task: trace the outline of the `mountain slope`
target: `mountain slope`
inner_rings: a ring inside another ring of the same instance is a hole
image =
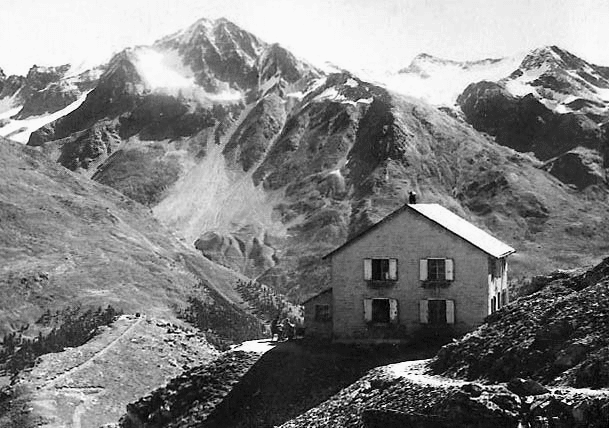
[[[606,209],[604,175],[599,127],[583,114],[572,117],[555,112],[532,115],[542,103],[536,99],[518,98],[496,83],[509,102],[528,107],[527,113],[501,114],[504,104],[497,106],[499,126],[526,139],[511,123],[543,123],[538,146],[551,153],[546,130],[558,125],[556,149],[585,146],[551,164],[502,146],[525,148],[482,133],[468,106],[489,112],[483,123],[493,120],[492,99],[487,107],[467,90],[461,95],[463,116],[450,109],[440,110],[418,100],[362,80],[347,71],[328,74],[298,59],[280,46],[267,44],[224,19],[214,21],[202,20],[147,47],[128,49],[114,57],[97,86],[77,110],[34,133],[29,141],[65,166],[107,184],[153,209],[154,215],[210,259],[299,298],[327,286],[327,269],[319,257],[403,204],[408,190],[416,190],[424,202],[439,202],[519,249],[512,271],[518,276],[569,263],[582,264],[598,260],[609,234],[604,220]],[[484,72],[490,67],[496,77],[518,62],[491,60],[461,64],[423,57],[407,73],[420,73],[445,67]],[[582,193],[570,189],[554,177],[581,182]],[[572,180],[567,170],[579,162],[580,166]],[[569,242],[556,238],[568,234]]]
[[[607,68],[591,64],[555,46],[550,46],[534,50],[525,57],[517,69],[507,76],[494,82],[484,81],[471,83],[458,98],[457,102],[468,121],[477,129],[495,136],[497,142],[523,152],[532,152],[545,163],[544,168],[559,179],[580,189],[591,187],[607,189],[607,161],[609,154],[609,135],[606,130],[609,119],[609,75]]]
[[[55,67],[32,66],[26,76],[12,76],[6,77],[0,69],[0,135],[23,143],[27,142],[32,132],[41,127],[75,110],[84,100],[88,92],[95,87],[103,70],[101,66],[85,70],[67,64]]]
[[[244,306],[235,289],[239,276],[202,258],[187,248],[150,216],[148,210],[117,192],[65,170],[35,150],[3,139],[0,145],[1,176],[0,185],[0,227],[2,267],[0,274],[0,302],[1,308],[0,333],[7,333],[34,323],[47,308],[53,311],[68,305],[72,307],[110,304],[127,312],[143,312],[175,320],[177,309],[187,307],[189,295],[203,298],[210,293],[206,289],[215,291],[214,298],[226,299]]]

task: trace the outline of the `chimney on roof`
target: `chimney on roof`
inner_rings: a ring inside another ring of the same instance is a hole
[[[409,194],[409,204],[414,204],[418,203],[416,201],[417,197],[416,192],[412,191],[410,191]]]

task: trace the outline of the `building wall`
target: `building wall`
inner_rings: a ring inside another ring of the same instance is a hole
[[[509,297],[507,277],[508,266],[507,257],[496,259],[489,256],[488,285],[489,283],[488,300],[488,312],[489,314],[505,305],[509,302]]]
[[[378,226],[332,256],[332,278],[334,309],[333,323],[334,341],[369,341],[373,342],[409,340],[414,335],[430,327],[420,324],[419,301],[425,299],[445,299],[454,301],[455,324],[448,327],[458,334],[468,331],[480,324],[489,312],[489,298],[488,255],[476,247],[414,211],[406,209],[393,218]],[[419,274],[419,261],[426,258],[449,258],[454,260],[454,279],[448,287],[423,288]],[[373,288],[364,280],[363,263],[364,258],[398,258],[398,279],[394,285]],[[363,300],[369,298],[392,298],[398,300],[399,321],[396,325],[375,326],[365,321],[364,316]]]
[[[325,338],[329,340],[332,336],[333,316],[333,302],[332,291],[328,291],[320,294],[307,301],[304,305],[304,315],[305,337]],[[315,320],[315,305],[325,304],[329,305],[330,317],[329,321],[322,322]]]

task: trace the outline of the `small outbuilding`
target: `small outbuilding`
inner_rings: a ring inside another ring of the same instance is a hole
[[[304,310],[304,318],[305,336],[322,339],[330,339],[332,336],[332,316],[333,312],[332,291],[332,287],[325,290],[303,302]]]
[[[507,282],[508,256],[516,250],[438,204],[407,204],[324,257],[331,260],[331,288],[305,301],[305,322],[307,335],[331,336],[336,342],[406,342],[422,333],[458,335],[473,329],[482,323],[485,317],[510,301]]]

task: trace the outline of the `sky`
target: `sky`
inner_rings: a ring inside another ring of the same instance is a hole
[[[278,42],[300,57],[318,63],[326,61],[351,70],[393,71],[407,66],[415,55],[422,52],[449,59],[468,60],[511,55],[545,45],[558,45],[591,62],[609,66],[609,0],[248,0],[0,0],[0,66],[6,74],[25,74],[32,65],[54,65],[85,62],[89,64],[105,62],[112,54],[132,45],[146,44],[188,26],[201,17],[214,18],[225,17],[268,42]]]

